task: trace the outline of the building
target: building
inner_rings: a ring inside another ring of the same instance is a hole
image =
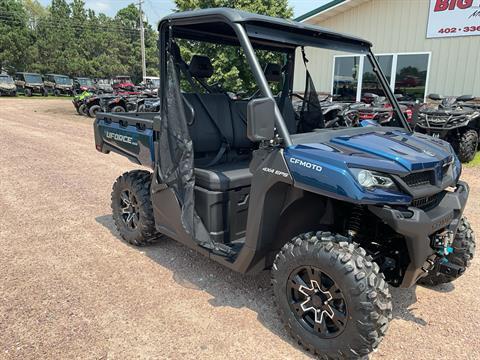
[[[480,0],[332,0],[326,4],[296,19],[297,20],[363,38],[372,42],[374,52],[395,93],[413,96],[422,101],[428,93],[436,93],[447,95],[457,95],[468,94],[480,97]],[[306,49],[309,69],[318,91],[332,93],[345,100],[359,100],[365,92],[377,92],[377,85],[368,60],[363,56],[355,56],[317,49]],[[301,56],[297,57],[294,89],[300,92],[304,89],[305,78]]]

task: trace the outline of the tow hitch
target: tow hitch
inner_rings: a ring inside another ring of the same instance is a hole
[[[453,242],[454,238],[454,234],[453,231],[447,230],[446,230],[434,236],[433,245],[432,247],[436,250],[438,255],[443,257],[448,255],[453,252],[453,248],[451,246]]]
[[[447,275],[456,277],[462,274],[465,270],[465,268],[461,266],[455,264],[451,262],[449,262],[447,258],[442,258],[439,265],[438,272]]]
[[[448,261],[447,256],[454,251],[452,244],[455,236],[453,231],[449,230],[445,230],[434,237],[433,242],[433,247],[440,258],[438,260],[438,272],[447,275],[454,276],[458,276],[462,274],[464,270],[464,268],[453,263]]]

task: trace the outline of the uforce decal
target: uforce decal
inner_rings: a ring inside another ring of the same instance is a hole
[[[129,136],[116,133],[108,131],[106,131],[105,134],[106,138],[111,139],[134,145],[138,145],[137,144],[133,139],[133,138]]]
[[[321,172],[323,168],[319,165],[314,164],[307,161],[304,161],[293,157],[289,159],[290,162],[294,164],[297,164],[306,168],[318,171],[319,172]]]

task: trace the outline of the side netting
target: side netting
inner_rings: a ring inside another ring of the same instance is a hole
[[[229,247],[213,241],[205,226],[195,210],[195,202],[194,189],[195,185],[194,166],[194,153],[193,144],[189,133],[182,95],[180,91],[178,73],[172,55],[168,53],[167,66],[167,77],[162,102],[161,116],[159,136],[158,176],[161,182],[173,190],[181,207],[181,220],[184,230],[201,246],[221,255],[229,255]]]

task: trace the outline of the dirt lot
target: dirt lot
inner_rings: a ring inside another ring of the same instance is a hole
[[[111,186],[117,176],[135,166],[118,155],[102,155],[94,149],[91,119],[76,116],[69,100],[11,99],[1,98],[0,106],[0,358],[33,359],[47,358],[118,359],[146,358],[167,359],[291,359],[310,358],[287,337],[274,311],[268,273],[255,278],[235,274],[171,240],[141,250],[122,243],[114,229],[109,206]],[[454,283],[435,289],[420,287],[404,290],[392,289],[394,300],[394,317],[387,335],[372,359],[480,359],[480,322],[480,262],[477,258],[467,274]],[[463,176],[473,187],[466,213],[475,227],[480,232],[480,217],[475,216],[480,196],[479,168],[467,168]]]

